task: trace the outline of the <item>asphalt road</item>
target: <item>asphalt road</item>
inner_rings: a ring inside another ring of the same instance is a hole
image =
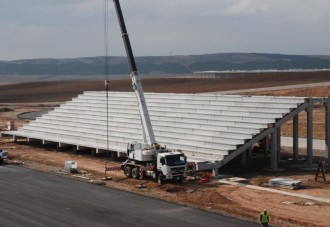
[[[155,199],[153,199],[127,192],[115,190],[102,186],[94,185],[52,174],[31,170],[16,166],[8,166],[0,166],[0,227],[31,226],[54,226],[58,227],[73,226],[91,226],[95,227],[102,226],[141,226],[145,227],[150,226],[183,226],[187,227],[202,226],[212,227],[213,226],[224,226],[229,227],[244,226],[246,227],[259,225],[247,222],[178,205]]]

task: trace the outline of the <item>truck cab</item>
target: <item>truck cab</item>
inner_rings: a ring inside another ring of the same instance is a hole
[[[187,160],[185,155],[182,152],[178,151],[173,151],[171,152],[158,153],[157,158],[157,159],[158,182],[162,184],[163,180],[176,180],[180,181],[186,178],[186,174],[187,170],[186,164]]]

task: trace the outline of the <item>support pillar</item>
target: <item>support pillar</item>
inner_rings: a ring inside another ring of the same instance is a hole
[[[326,138],[325,137],[326,142],[326,152],[325,150],[326,163],[330,164],[330,98],[329,96],[326,100],[325,105],[325,126],[326,134],[325,132]]]
[[[252,147],[249,147],[247,152],[248,154],[248,158],[251,158],[252,156]]]
[[[313,102],[312,98],[310,98],[308,99],[309,105],[306,111],[307,111],[307,163],[310,165],[312,165],[313,161]]]
[[[242,166],[246,166],[247,164],[247,150],[246,150],[242,152],[241,156],[241,160]]]
[[[299,119],[298,115],[297,115],[293,117],[293,158],[296,162],[299,158]]]
[[[270,145],[270,138],[268,134],[264,139],[264,152],[265,156],[267,156],[269,151]]]
[[[278,150],[278,146],[277,141],[278,143],[277,136],[277,131],[275,128],[271,135],[272,140],[270,141],[272,142],[271,145],[271,170],[276,170],[278,167],[278,159],[277,154]]]
[[[276,130],[277,136],[277,157],[279,163],[281,159],[281,129],[279,126]]]

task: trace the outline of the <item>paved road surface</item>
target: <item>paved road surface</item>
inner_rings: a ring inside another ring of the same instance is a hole
[[[202,226],[224,226],[228,227],[241,226],[258,226],[257,224],[251,223],[182,206],[130,193],[115,190],[101,186],[93,185],[79,181],[55,175],[14,166],[0,166],[0,227],[31,226],[54,226],[58,227],[75,226],[91,226],[95,227],[102,226],[141,226],[145,227],[152,226],[183,226],[187,227]]]

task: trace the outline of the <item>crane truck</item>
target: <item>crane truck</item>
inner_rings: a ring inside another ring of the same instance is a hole
[[[129,142],[127,148],[127,160],[121,164],[121,168],[126,176],[130,178],[140,179],[144,176],[149,176],[157,180],[160,185],[166,180],[176,180],[180,181],[186,178],[187,172],[187,168],[186,164],[187,160],[185,155],[179,150],[175,151],[171,151],[162,146],[157,143],[152,126],[140,78],[135,61],[128,34],[126,28],[119,0],[113,0],[114,2],[117,15],[128,60],[131,71],[132,86],[136,96],[140,114],[142,124],[143,138],[143,142]]]

